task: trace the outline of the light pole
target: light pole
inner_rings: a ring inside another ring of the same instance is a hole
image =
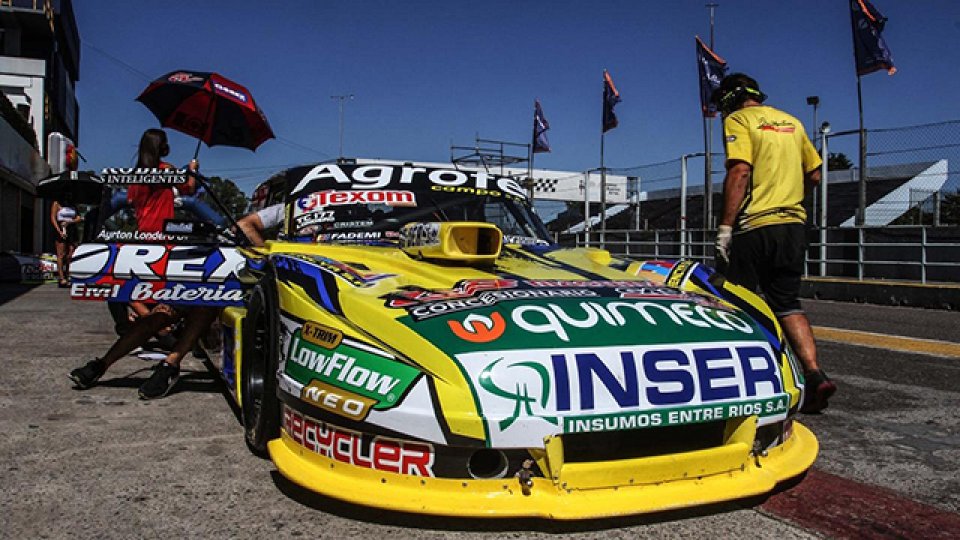
[[[819,96],[806,96],[806,104],[813,106],[813,119],[812,130],[818,130],[817,119],[817,112],[820,101]],[[814,195],[811,203],[814,216],[817,212],[818,200],[818,190],[821,187],[814,188]],[[810,135],[815,144],[817,139],[815,132],[811,132]]]
[[[825,122],[819,127],[821,143],[821,183],[819,187],[820,210],[819,217],[820,239],[820,277],[826,276],[827,270],[827,223],[828,193],[829,170],[828,163],[829,156],[828,145],[828,136],[831,130],[830,122]]]
[[[820,100],[819,96],[807,96],[805,102],[813,107],[813,122],[812,127],[814,130],[818,129],[817,120],[817,113]],[[816,140],[815,134],[813,139]]]
[[[344,156],[343,151],[343,141],[344,105],[344,101],[348,99],[353,100],[355,95],[351,94],[345,95],[337,95],[331,96],[331,99],[335,99],[339,101],[339,159],[343,159]]]

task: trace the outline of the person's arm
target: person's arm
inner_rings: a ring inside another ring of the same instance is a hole
[[[253,212],[237,221],[238,225],[241,231],[251,242],[254,246],[259,247],[265,244],[262,233],[265,227],[258,213]]]
[[[188,165],[187,182],[179,187],[178,188],[182,195],[191,195],[196,192],[197,184],[196,175],[190,174],[198,171],[199,165],[197,160],[193,158]]]
[[[738,160],[728,160],[723,192],[723,204],[720,224],[718,225],[715,246],[715,254],[716,264],[719,269],[723,270],[729,262],[729,250],[732,239],[733,226],[742,204],[746,196],[746,192],[749,185],[752,168],[751,164]]]
[[[723,205],[720,223],[720,226],[733,226],[742,204],[746,196],[747,187],[749,186],[752,169],[751,165],[742,161],[736,161],[729,164],[724,182],[723,195]]]
[[[66,238],[66,232],[61,225],[57,219],[59,211],[62,207],[58,201],[54,201],[51,206],[51,211],[50,218],[51,222],[56,230],[60,239]]]
[[[816,168],[811,171],[807,172],[804,176],[804,190],[805,196],[811,192],[815,188],[819,186],[822,180],[822,177],[820,168]]]

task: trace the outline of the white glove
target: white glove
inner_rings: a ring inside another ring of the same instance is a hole
[[[732,227],[728,225],[719,225],[715,243],[715,263],[717,266],[726,265],[729,263],[729,248],[732,238]]]

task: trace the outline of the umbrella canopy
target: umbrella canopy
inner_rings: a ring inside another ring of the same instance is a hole
[[[37,186],[37,193],[39,197],[56,200],[61,202],[68,201],[74,204],[100,204],[104,185],[101,179],[89,171],[66,171],[41,180]]]
[[[267,139],[275,137],[266,118],[246,88],[216,73],[175,71],[156,79],[137,97],[159,120],[162,126],[171,128],[197,138],[210,146],[223,145],[241,147],[254,150]]]

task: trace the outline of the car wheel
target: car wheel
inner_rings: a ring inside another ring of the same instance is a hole
[[[253,453],[263,457],[267,457],[267,443],[280,435],[280,408],[277,392],[277,381],[279,325],[276,287],[272,276],[269,272],[255,287],[250,298],[243,328],[243,348],[241,360],[242,378],[242,413],[246,442]]]

